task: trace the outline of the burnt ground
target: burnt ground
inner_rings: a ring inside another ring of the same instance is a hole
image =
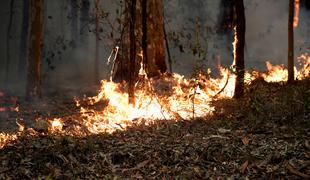
[[[261,80],[254,81],[247,89],[245,98],[238,100],[227,99],[213,101],[216,110],[213,116],[193,120],[171,121],[157,121],[146,127],[142,122],[122,131],[117,131],[111,134],[104,134],[80,136],[47,133],[42,129],[29,129],[18,133],[18,139],[7,143],[0,151],[0,179],[122,179],[126,178],[139,179],[219,179],[247,179],[310,179],[310,78],[291,85],[287,85],[279,83],[267,83]],[[72,101],[57,97],[47,103],[50,108],[45,108],[33,110],[33,106],[20,103],[20,112],[2,115],[2,121],[22,117],[30,119],[34,116],[69,116],[78,112]],[[71,120],[76,117],[71,116]]]

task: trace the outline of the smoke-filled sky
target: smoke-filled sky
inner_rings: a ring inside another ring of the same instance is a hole
[[[232,37],[228,34],[218,34],[216,30],[219,24],[221,8],[219,0],[165,0],[164,5],[166,30],[168,34],[181,34],[185,36],[179,36],[178,43],[170,39],[169,43],[173,62],[173,71],[187,76],[191,75],[196,64],[200,61],[208,67],[214,69],[220,61],[228,67],[232,61]],[[68,0],[45,0],[45,11],[44,52],[45,58],[42,65],[43,83],[45,89],[51,90],[70,89],[79,90],[84,87],[92,85],[94,72],[95,44],[94,33],[90,32],[93,28],[92,22],[86,28],[83,23],[78,24],[79,32],[87,43],[72,43],[72,39],[80,39],[72,36],[71,29],[72,17],[70,17],[70,4]],[[245,59],[247,68],[253,67],[261,69],[265,66],[264,62],[268,60],[277,64],[285,64],[287,57],[287,34],[288,0],[244,0],[246,11],[246,38]],[[0,19],[2,23],[0,27],[0,90],[6,86],[14,92],[24,93],[25,76],[17,76],[18,72],[17,64],[19,60],[22,17],[22,0],[15,0],[13,17],[9,51],[10,55],[9,82],[5,83],[5,64],[7,57],[7,40],[9,20],[9,0],[1,0],[0,5]],[[105,65],[111,49],[116,43],[106,36],[110,34],[111,24],[116,28],[118,27],[116,22],[117,12],[121,8],[112,0],[102,0],[101,4],[104,11],[109,13],[109,23],[105,22],[102,27],[102,38],[100,48],[100,75],[102,79],[108,78],[110,66]],[[309,50],[310,44],[310,11],[301,8],[299,25],[295,32],[295,48],[296,56]],[[205,58],[194,56],[189,48],[198,44],[206,54]],[[57,54],[51,59],[51,63],[48,67],[46,58],[51,57],[51,53]],[[91,1],[90,17],[93,13],[93,1]],[[182,45],[184,52],[180,52],[180,45]]]

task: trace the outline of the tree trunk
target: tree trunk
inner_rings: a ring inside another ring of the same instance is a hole
[[[99,4],[100,0],[96,0],[95,5],[95,36],[96,36],[95,43],[95,59],[94,68],[95,84],[98,84],[100,80],[99,79],[99,54],[100,38],[99,25],[100,15],[100,11]]]
[[[244,61],[244,53],[245,39],[246,23],[245,18],[244,5],[243,0],[235,0],[235,6],[236,20],[235,45],[234,60],[236,67],[236,80],[234,98],[239,98],[243,96],[244,90],[244,73],[245,75],[244,68],[245,68]]]
[[[221,0],[220,5],[219,13],[218,17],[219,21],[219,26],[217,31],[218,33],[230,35],[232,31],[232,26],[234,17],[233,2],[230,0]]]
[[[147,36],[148,62],[147,66],[148,66],[147,72],[149,77],[156,76],[167,71],[167,66],[165,60],[164,36],[164,25],[163,8],[163,4],[162,0],[148,0],[147,3],[147,15],[148,15],[147,19],[148,25],[147,32]]]
[[[142,14],[142,43],[143,57],[143,61],[144,69],[148,69],[147,64],[148,64],[148,60],[147,43],[147,0],[142,0],[141,4]]]
[[[78,34],[78,6],[79,8],[78,1],[76,0],[72,0],[70,1],[71,3],[71,14],[70,12],[71,20],[71,38],[72,44],[74,48],[77,46],[77,37],[79,37]]]
[[[88,39],[88,32],[89,28],[88,28],[90,21],[89,14],[90,8],[90,4],[89,0],[82,0],[81,3],[81,9],[80,26],[80,37],[81,45],[87,47]],[[96,0],[95,4],[98,4],[97,0]],[[94,6],[98,6],[100,5],[96,5]]]
[[[66,8],[67,4],[67,1],[62,0],[60,3],[60,17],[61,17],[59,22],[60,26],[60,30],[63,34],[64,37],[65,35],[64,36],[65,32],[65,25],[66,25],[65,23],[67,19],[66,16],[67,18],[67,11],[66,13],[67,7]]]
[[[165,60],[164,32],[163,4],[161,0],[136,0],[135,15],[135,44],[136,48],[135,57],[136,60],[135,65],[136,67],[141,62],[138,60],[142,58],[138,55],[142,50],[144,58],[143,59],[146,71],[149,77],[157,76],[167,71],[167,66]],[[122,37],[121,52],[120,59],[118,60],[116,72],[114,74],[113,81],[121,81],[123,80],[128,81],[130,76],[130,60],[131,62],[130,53],[131,44],[130,37],[130,26],[132,10],[131,11],[133,1],[126,1],[126,14],[124,26],[124,33]],[[135,75],[137,75],[138,67],[135,70]]]
[[[288,27],[288,83],[292,83],[294,80],[294,7],[294,0],[290,0],[289,3],[289,10]]]
[[[6,49],[6,53],[7,57],[6,60],[5,77],[5,83],[7,86],[9,78],[10,61],[11,60],[10,53],[10,41],[12,37],[11,33],[12,29],[13,18],[14,12],[14,4],[15,0],[11,0],[10,4],[9,19],[9,24],[7,30],[7,36]]]
[[[30,0],[30,24],[28,54],[27,74],[26,97],[29,100],[41,97],[41,60],[42,56],[43,34],[43,13],[44,1],[42,0]]]
[[[129,73],[128,92],[128,101],[129,103],[134,105],[135,103],[135,91],[134,86],[136,78],[136,67],[135,69],[136,63],[136,39],[135,35],[136,23],[136,0],[132,0],[130,10],[130,26],[129,30],[130,36],[130,56]]]
[[[310,8],[310,1],[308,0],[301,0],[301,2],[300,2],[302,6],[306,8],[308,11]]]
[[[21,37],[20,48],[20,52],[18,68],[19,75],[20,77],[24,77],[25,75],[26,65],[27,57],[26,59],[27,51],[28,34],[29,22],[29,0],[23,0],[23,10],[22,14],[23,14],[22,24]]]

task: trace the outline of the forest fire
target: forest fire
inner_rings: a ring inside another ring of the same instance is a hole
[[[165,75],[159,79],[143,79],[136,84],[136,94],[135,92],[136,101],[135,105],[128,104],[128,95],[126,89],[126,85],[122,83],[116,83],[109,81],[103,80],[99,92],[97,96],[91,97],[86,100],[89,106],[81,106],[79,100],[76,105],[80,107],[80,111],[83,117],[83,122],[90,132],[94,133],[107,132],[112,132],[118,129],[124,129],[134,123],[142,121],[147,124],[157,119],[172,119],[176,120],[187,119],[202,117],[212,113],[215,109],[209,104],[216,98],[230,98],[234,95],[235,74],[227,69],[220,67],[221,78],[207,78],[201,75],[193,79],[187,79],[178,74]],[[266,73],[259,73],[259,76],[264,78],[266,82],[283,82],[287,80],[287,71],[283,65],[274,66],[269,62],[265,62],[268,70]],[[298,58],[302,66],[299,71],[295,68],[296,74],[296,78],[303,79],[309,75],[310,58],[306,53]],[[250,72],[245,72],[245,83],[249,83],[258,77],[256,73]],[[106,106],[98,110],[92,107],[105,102]]]
[[[203,179],[310,179],[310,123],[310,35],[310,0],[293,0],[281,1],[262,0],[258,1],[242,0],[199,0],[195,1],[129,0],[125,1],[79,0],[48,1],[40,0],[10,1],[1,4],[2,36],[0,68],[0,179]]]

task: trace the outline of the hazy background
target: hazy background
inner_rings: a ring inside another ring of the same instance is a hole
[[[170,39],[169,43],[173,64],[173,71],[187,76],[191,75],[198,61],[213,69],[220,63],[229,66],[232,62],[232,35],[217,33],[220,17],[220,0],[164,0],[165,22],[167,32],[170,36],[173,32],[178,35],[177,42]],[[81,91],[87,87],[92,87],[94,76],[95,42],[92,23],[86,25],[78,24],[80,36],[86,39],[87,43],[72,43],[72,39],[80,37],[72,37],[71,30],[70,4],[68,0],[45,0],[44,58],[42,68],[44,92],[63,91]],[[254,67],[258,69],[264,70],[266,59],[275,64],[286,64],[287,56],[287,34],[288,0],[244,0],[246,11],[246,43],[245,54],[246,68]],[[0,7],[0,45],[0,89],[8,88],[14,93],[24,94],[26,75],[22,77],[17,76],[19,56],[22,18],[22,0],[15,0],[12,29],[10,43],[10,51],[11,59],[9,69],[9,82],[4,85],[5,69],[7,32],[9,21],[9,0],[0,0]],[[108,57],[112,47],[117,44],[109,37],[111,30],[111,24],[117,28],[117,24],[115,20],[117,16],[117,1],[111,0],[102,0],[101,4],[104,11],[109,13],[109,22],[102,23],[102,38],[100,46],[100,77],[107,80],[110,68],[106,63]],[[310,46],[310,11],[301,8],[299,25],[295,32],[295,56],[308,51]],[[207,53],[205,58],[192,54],[191,47],[198,44]],[[91,0],[90,15],[93,16],[93,1]],[[48,65],[46,58],[51,57],[51,53],[55,54]],[[180,51],[181,44],[183,52]]]

